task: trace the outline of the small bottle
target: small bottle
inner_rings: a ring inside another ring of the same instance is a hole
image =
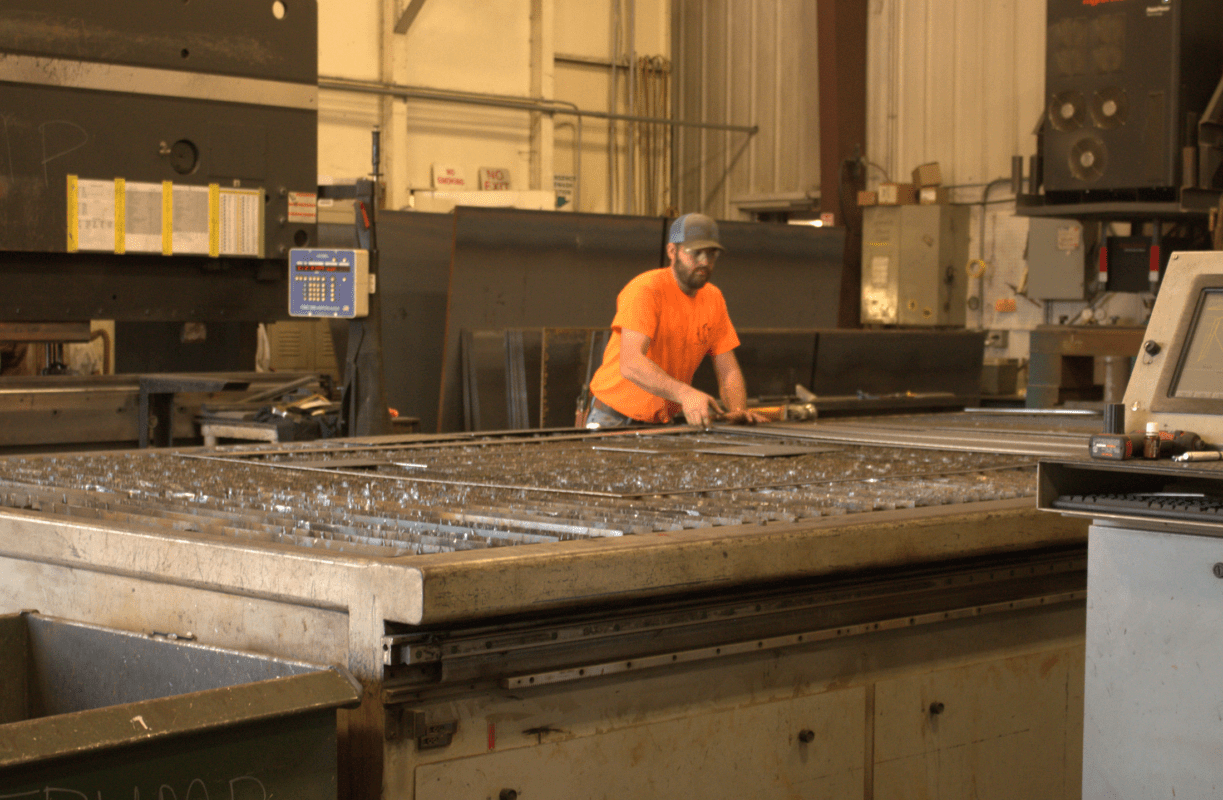
[[[1148,459],[1155,459],[1159,458],[1160,442],[1159,428],[1157,422],[1148,422],[1146,425],[1143,456]]]

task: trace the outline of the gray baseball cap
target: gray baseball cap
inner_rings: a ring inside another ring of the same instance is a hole
[[[671,224],[668,242],[686,247],[691,250],[714,248],[721,250],[726,249],[719,243],[719,233],[717,223],[711,218],[705,215],[697,213],[690,213],[679,217]]]

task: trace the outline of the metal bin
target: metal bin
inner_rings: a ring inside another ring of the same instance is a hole
[[[331,798],[337,797],[337,708],[360,704],[361,686],[344,670],[195,644],[172,636],[148,636],[27,613],[0,616],[0,796],[99,800],[134,797],[206,800],[267,800],[272,797]]]

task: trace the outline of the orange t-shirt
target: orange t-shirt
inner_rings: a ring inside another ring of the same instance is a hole
[[[626,285],[617,297],[617,312],[612,323],[612,334],[605,350],[602,364],[591,380],[590,388],[595,397],[622,414],[644,422],[667,422],[682,410],[680,405],[650,394],[622,376],[620,369],[621,331],[626,328],[646,335],[651,340],[646,356],[675,379],[690,384],[695,371],[706,354],[719,355],[740,345],[720,289],[708,283],[691,298],[680,289],[670,266],[639,274]]]

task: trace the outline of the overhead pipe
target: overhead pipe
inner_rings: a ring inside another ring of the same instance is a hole
[[[319,88],[338,90],[369,91],[396,96],[515,108],[552,113],[570,114],[575,116],[669,125],[675,127],[683,127],[742,132],[752,134],[759,132],[759,126],[695,122],[637,115],[618,114],[582,109],[568,101],[555,100],[438,89],[325,77],[319,77]]]
[[[520,97],[454,90],[447,90],[322,76],[318,76],[318,88],[395,97],[402,99],[422,99],[554,114],[565,113],[577,116],[574,200],[574,211],[579,210],[581,181],[582,117],[589,114],[581,111],[576,104],[567,101]]]
[[[577,130],[574,209],[578,210],[580,201],[581,167],[582,119],[587,117],[611,120],[648,123],[682,127],[740,132],[753,135],[759,131],[759,126],[752,126],[697,122],[626,114],[619,114],[581,109],[573,102],[551,99],[531,98],[454,90],[449,90],[320,76],[317,85],[323,89],[390,96],[405,99],[420,99],[557,114],[574,115],[578,120]]]

